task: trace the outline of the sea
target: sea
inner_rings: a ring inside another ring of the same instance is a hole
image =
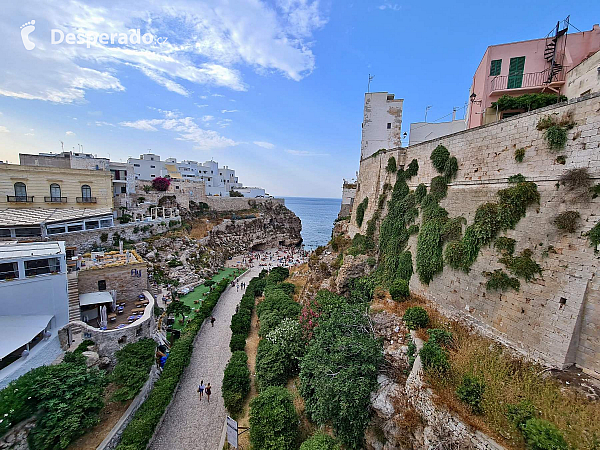
[[[326,198],[285,197],[285,206],[292,211],[301,219],[303,244],[306,250],[314,250],[319,246],[327,244],[331,238],[334,220],[336,219],[341,207],[341,199]]]

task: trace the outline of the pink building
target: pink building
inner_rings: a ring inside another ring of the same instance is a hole
[[[528,93],[538,93],[542,92],[563,94],[567,72],[586,58],[600,49],[600,26],[596,24],[589,32],[568,33],[568,18],[558,24],[546,38],[496,45],[488,47],[474,75],[470,93],[470,99],[468,115],[468,129],[493,122],[524,111],[497,111],[490,105],[503,95],[516,96]]]

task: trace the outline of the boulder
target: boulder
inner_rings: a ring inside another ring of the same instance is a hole
[[[97,366],[99,363],[100,358],[98,353],[97,352],[89,351],[85,351],[81,354],[86,357],[86,363],[87,367],[90,367]]]

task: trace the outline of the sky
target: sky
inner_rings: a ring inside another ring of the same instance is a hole
[[[22,1],[0,0],[0,160],[18,164],[18,154],[75,150],[123,161],[149,151],[166,157],[199,161],[213,159],[234,169],[243,185],[264,187],[271,195],[340,198],[342,178],[351,179],[358,170],[364,97],[369,74],[374,75],[370,91],[386,91],[404,99],[403,131],[409,132],[410,123],[423,121],[428,105],[428,121],[449,120],[454,106],[460,108],[456,116],[462,119],[472,77],[488,45],[544,37],[558,21],[571,14],[571,24],[584,31],[600,21],[600,2],[508,1],[424,2],[303,0],[227,0],[113,1],[101,0]],[[103,42],[93,41],[95,34],[107,33]],[[77,33],[91,42],[77,44]],[[140,43],[131,31],[140,29]]]

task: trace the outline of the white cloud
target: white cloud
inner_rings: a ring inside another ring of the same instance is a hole
[[[195,103],[196,106],[200,108],[208,107],[210,105],[206,104],[199,104]]]
[[[307,151],[303,151],[288,149],[284,150],[290,154],[296,156],[329,156],[329,154],[325,153],[316,153]]]
[[[4,126],[0,126],[0,133],[9,133],[10,131]]]
[[[212,97],[224,97],[224,95],[215,93],[216,94],[212,94]]]
[[[214,116],[210,115],[206,115],[202,117],[202,121],[204,122],[208,122],[214,119]]]
[[[276,146],[275,145],[269,142],[263,141],[254,141],[253,143],[258,146],[262,147],[266,149],[272,149]]]
[[[76,134],[72,131],[68,131],[64,134],[68,136],[74,135]]]
[[[237,142],[222,136],[215,131],[202,129],[194,120],[192,117],[178,117],[180,118],[150,119],[144,119],[135,121],[121,122],[121,126],[133,128],[144,131],[157,131],[161,128],[167,131],[171,131],[177,133],[176,140],[193,142],[195,149],[206,150],[224,148],[237,145]],[[207,118],[213,116],[203,116]],[[165,113],[170,113],[166,110]]]
[[[226,113],[233,113],[239,111],[237,110],[230,110],[224,109],[220,111],[222,112],[221,113],[225,114]]]
[[[383,10],[401,11],[401,6],[397,4],[385,3],[378,6],[378,9]]]
[[[87,90],[111,92],[124,91],[129,83],[133,84],[137,81],[131,76],[121,79],[121,68],[134,68],[167,90],[183,96],[190,96],[194,85],[208,85],[240,91],[247,89],[239,70],[246,68],[262,73],[276,72],[298,82],[315,68],[315,59],[311,49],[314,31],[327,23],[319,9],[319,0],[280,0],[274,5],[264,0],[233,0],[226,2],[218,0],[177,0],[168,4],[159,0],[132,0],[109,6],[102,0],[65,0],[61,2],[48,2],[44,0],[33,0],[26,2],[4,2],[0,25],[1,58],[10,63],[0,66],[0,95],[24,99],[35,99],[61,103],[83,102]],[[54,27],[66,33],[126,33],[133,28],[169,39],[164,43],[112,45],[93,44],[89,49],[84,45],[50,44],[50,31]],[[30,51],[25,50],[20,38],[18,17],[37,17],[36,30],[29,36],[37,47]]]
[[[96,120],[95,125],[99,127],[104,126],[108,126],[112,127],[116,126],[114,124],[103,121],[97,121]]]

